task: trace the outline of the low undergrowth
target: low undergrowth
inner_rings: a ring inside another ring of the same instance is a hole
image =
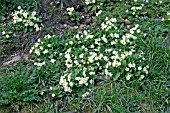
[[[92,11],[93,26],[82,29],[71,29],[60,35],[47,34],[32,42],[28,59],[0,69],[0,111],[12,112],[16,111],[25,112],[117,112],[167,112],[170,110],[169,95],[170,91],[169,87],[170,83],[170,62],[169,57],[170,53],[169,30],[170,24],[168,8],[169,4],[169,0],[161,1],[156,0],[150,1],[145,0],[117,1],[104,0],[102,1],[91,1],[85,0],[88,12]],[[22,9],[23,15],[12,18],[14,23],[20,22],[17,24],[22,26],[20,30],[31,33],[33,29],[38,31],[42,29],[38,25],[42,25],[36,12],[30,13],[24,12]],[[80,16],[79,12],[72,7],[66,7],[67,13],[72,22],[76,25],[81,25],[81,19],[87,19],[86,16]],[[10,36],[12,29],[4,29],[1,30],[4,43],[12,42]],[[36,24],[26,23],[30,19],[35,20]],[[27,15],[29,14],[33,15],[27,21]],[[21,19],[26,21],[22,23]]]

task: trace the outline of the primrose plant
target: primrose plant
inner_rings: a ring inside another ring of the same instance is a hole
[[[1,31],[0,29],[1,34],[0,32],[0,44],[3,43],[5,43],[12,42],[11,35],[12,35],[12,31],[8,29],[4,29]]]
[[[17,30],[23,30],[24,32],[36,30],[36,31],[40,31],[42,26],[41,22],[42,22],[41,18],[35,11],[31,12],[26,11],[28,10],[23,10],[20,5],[18,8],[18,10],[14,11],[12,14],[13,21],[12,23],[16,29]]]
[[[87,9],[90,10],[95,11],[103,8],[103,6],[107,3],[112,2],[109,0],[85,0],[85,4],[87,5]]]
[[[53,87],[57,87],[61,91],[66,94],[75,93],[83,97],[88,96],[89,92],[93,91],[95,81],[96,79],[103,78],[110,79],[115,81],[119,79],[123,80],[128,81],[136,79],[140,80],[144,79],[148,72],[149,67],[146,60],[144,56],[144,52],[139,49],[138,45],[140,33],[139,25],[137,24],[132,28],[128,31],[124,31],[124,25],[120,22],[118,22],[116,18],[112,18],[106,17],[102,22],[96,25],[97,27],[77,32],[77,34],[69,34],[70,39],[64,40],[60,40],[60,37],[65,37],[64,35],[59,37],[60,36],[52,36],[48,35],[43,38],[39,39],[37,43],[34,44],[30,51],[33,57],[32,58],[34,64],[40,71],[46,69],[47,72],[42,75],[48,76],[57,76],[58,80],[54,77],[57,85]]]
[[[80,20],[81,18],[79,12],[76,12],[74,8],[75,7],[70,7],[66,9],[68,13],[68,15],[69,15],[71,20],[77,24],[79,25]]]

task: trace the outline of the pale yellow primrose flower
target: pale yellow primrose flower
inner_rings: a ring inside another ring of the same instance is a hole
[[[52,97],[55,97],[55,95],[56,94],[52,93]]]
[[[4,32],[3,30],[2,35],[5,35],[5,31]]]
[[[55,59],[51,59],[50,61],[51,63],[55,63],[56,60]]]

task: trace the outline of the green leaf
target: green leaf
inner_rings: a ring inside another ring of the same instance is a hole
[[[113,80],[115,81],[118,80],[119,76],[120,78],[120,73],[121,72],[117,73]]]
[[[126,60],[122,60],[122,65],[126,67]]]
[[[134,75],[136,76],[140,76],[140,72],[139,71]]]
[[[48,58],[52,59],[53,58],[53,54],[51,54]]]

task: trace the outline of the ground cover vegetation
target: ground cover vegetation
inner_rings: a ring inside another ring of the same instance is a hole
[[[74,113],[79,112],[98,113],[103,112],[118,113],[143,112],[150,113],[154,112],[159,113],[165,113],[170,111],[170,30],[170,0],[83,0],[85,1],[67,0],[50,1],[46,0],[38,1],[28,0],[15,1],[2,0],[0,8],[2,9],[0,12],[0,67],[0,112],[31,112],[50,113],[67,112]]]

